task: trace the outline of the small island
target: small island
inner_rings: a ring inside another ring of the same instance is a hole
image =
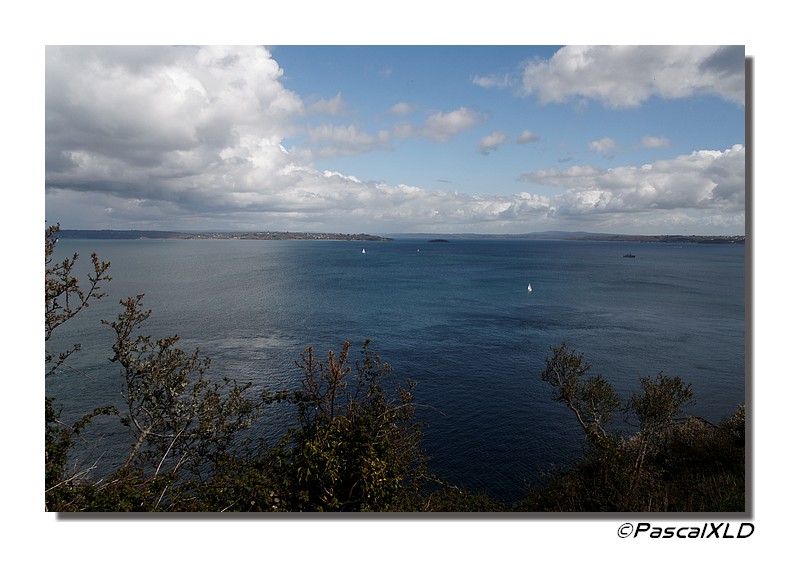
[[[429,243],[447,243],[450,241],[446,239],[437,238],[435,239],[428,240]]]

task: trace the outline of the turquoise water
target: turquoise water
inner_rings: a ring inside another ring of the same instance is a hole
[[[76,367],[48,380],[46,390],[64,405],[65,416],[81,414],[95,405],[120,402],[118,369],[108,363],[112,335],[98,320],[116,317],[119,299],[145,292],[145,305],[154,312],[144,331],[154,336],[179,335],[186,349],[197,346],[212,359],[212,375],[248,380],[273,390],[297,385],[301,377],[294,365],[307,345],[322,353],[350,339],[356,347],[366,338],[400,376],[416,380],[420,417],[426,422],[425,443],[432,469],[448,480],[510,501],[521,496],[543,469],[563,465],[581,454],[581,432],[571,415],[554,401],[539,377],[550,348],[566,340],[624,395],[637,387],[639,377],[663,372],[691,382],[697,402],[691,412],[718,422],[745,401],[745,259],[743,246],[500,240],[452,240],[445,244],[407,238],[385,243],[286,241],[63,240],[58,245],[57,258],[78,251],[86,261],[91,250],[112,263],[108,295],[66,327],[84,346],[71,362]],[[294,417],[277,410],[258,426],[262,435],[275,436]],[[101,443],[127,443],[111,429]],[[65,335],[52,341],[73,341]]]

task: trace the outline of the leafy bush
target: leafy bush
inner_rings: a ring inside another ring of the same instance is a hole
[[[541,378],[554,386],[554,399],[566,404],[576,416],[587,437],[586,457],[567,470],[550,472],[543,486],[533,491],[514,509],[533,511],[744,511],[745,459],[745,417],[743,406],[728,420],[716,426],[694,417],[682,415],[685,407],[692,403],[691,386],[683,383],[679,377],[670,377],[660,374],[655,378],[645,377],[640,380],[641,390],[633,394],[624,407],[611,386],[600,377],[584,378],[589,369],[582,356],[564,345],[553,348]],[[616,413],[639,428],[634,434],[627,436],[610,430],[608,425]]]
[[[289,431],[274,452],[275,471],[281,487],[279,499],[287,509],[315,511],[385,511],[395,509],[398,501],[417,490],[425,475],[425,459],[420,446],[421,436],[420,425],[416,422],[412,391],[415,383],[397,384],[393,393],[386,389],[385,383],[394,380],[392,369],[370,350],[368,340],[361,351],[362,357],[353,370],[348,364],[350,344],[345,342],[338,356],[331,351],[324,361],[316,360],[312,347],[306,350],[299,365],[305,373],[302,390],[291,398],[298,408],[298,426]]]

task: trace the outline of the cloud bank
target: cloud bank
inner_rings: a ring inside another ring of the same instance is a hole
[[[520,180],[566,189],[555,201],[551,212],[553,216],[571,217],[614,213],[687,210],[717,211],[721,213],[743,213],[745,206],[745,148],[737,145],[725,151],[699,151],[671,160],[658,161],[638,167],[619,167],[605,170],[588,166],[541,170],[522,175]]]
[[[471,83],[486,88],[512,88],[522,97],[535,96],[542,105],[577,101],[582,104],[594,99],[610,109],[636,108],[651,97],[673,99],[706,95],[715,96],[740,105],[744,105],[745,57],[744,46],[566,46],[560,49],[549,59],[535,58],[523,63],[519,74],[473,76]]]
[[[521,77],[521,95],[536,96],[541,104],[594,100],[613,108],[631,108],[654,96],[666,99],[682,98],[700,95],[712,95],[740,105],[744,105],[744,46],[568,46],[561,49],[548,60],[534,60],[526,64]]]

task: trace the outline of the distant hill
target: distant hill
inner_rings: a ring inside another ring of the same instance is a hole
[[[556,231],[541,232],[521,234],[478,234],[472,233],[450,234],[424,233],[406,233],[389,235],[396,238],[424,238],[475,239],[505,239],[528,240],[570,240],[595,241],[646,242],[683,243],[732,244],[745,244],[745,236],[716,236],[694,235],[634,235],[603,233]]]
[[[135,239],[164,239],[187,238],[191,236],[187,233],[168,231],[128,230],[80,230],[60,229],[58,234],[59,238],[96,239],[120,239],[124,240]]]
[[[391,238],[365,234],[350,234],[315,232],[284,232],[280,231],[238,232],[213,231],[197,232],[161,231],[141,230],[83,230],[61,229],[58,238],[96,239],[122,239],[126,240],[137,239],[224,239],[247,240],[341,240],[364,241],[391,241]]]

